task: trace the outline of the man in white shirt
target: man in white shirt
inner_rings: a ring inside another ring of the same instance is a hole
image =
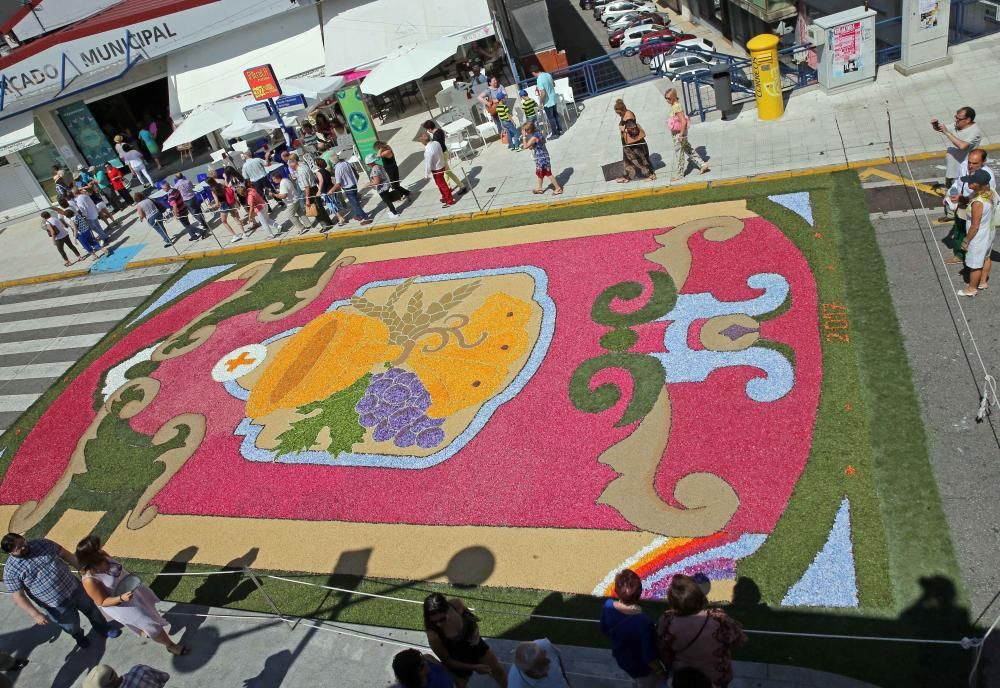
[[[96,205],[83,188],[77,188],[74,193],[73,203],[84,217],[91,230],[102,242],[105,246],[109,242],[110,238],[100,225],[99,220],[100,213]]]
[[[953,131],[936,119],[931,119],[931,125],[933,129],[947,138],[950,145],[946,148],[945,163],[946,170],[944,187],[951,187],[955,179],[959,177],[959,169],[970,151],[979,147],[982,140],[982,132],[975,120],[976,113],[973,108],[966,106],[957,110],[954,116],[955,127]],[[937,221],[944,222],[950,221],[947,216],[947,208],[944,216]]]
[[[515,648],[514,661],[508,676],[508,688],[570,688],[559,652],[547,638],[534,641],[522,642]]]
[[[278,187],[278,191],[272,193],[274,198],[282,200],[290,210],[290,218],[293,225],[299,230],[299,235],[307,232],[309,228],[302,223],[300,217],[304,216],[304,210],[302,204],[302,194],[292,177],[288,177],[282,178],[279,172],[275,171],[272,175],[272,180]]]
[[[944,200],[945,210],[951,209],[954,213],[954,222],[952,230],[943,242],[952,248],[953,256],[946,259],[945,263],[951,265],[963,263],[965,258],[965,252],[961,247],[966,236],[967,226],[967,206],[972,194],[967,183],[961,181],[963,177],[973,174],[981,169],[986,171],[990,178],[990,186],[995,192],[996,188],[996,177],[992,170],[986,165],[987,153],[984,149],[977,148],[969,152],[966,158],[958,168],[957,177],[949,189]]]
[[[432,178],[437,186],[441,195],[442,207],[450,207],[456,203],[452,195],[448,184],[445,178],[445,164],[443,151],[439,143],[434,140],[426,130],[420,134],[419,140],[424,146],[424,170],[426,179]]]
[[[273,189],[268,181],[268,177],[266,167],[264,161],[255,157],[248,151],[243,153],[244,160],[241,171],[243,175],[262,197],[267,205],[267,211],[271,210],[267,192]]]
[[[354,216],[363,225],[371,224],[372,220],[364,210],[361,204],[357,189],[358,180],[349,162],[340,157],[342,154],[338,153],[338,161],[334,168],[333,174],[335,181],[333,191],[343,191],[351,206]]]
[[[146,167],[145,160],[139,152],[133,149],[127,144],[123,144],[123,148],[125,152],[122,158],[132,171],[135,176],[146,186],[153,186],[154,182]]]

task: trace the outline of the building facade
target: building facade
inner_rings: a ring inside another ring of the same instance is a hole
[[[244,0],[31,0],[16,10],[0,14],[0,193],[0,222],[50,206],[53,195],[52,166],[98,165],[114,157],[113,135],[127,129],[134,134],[152,121],[166,128],[196,107],[245,94],[248,89],[242,70],[269,63],[279,78],[340,73],[373,66],[401,45],[453,35],[471,47],[496,33],[487,0],[262,0],[249,3]]]

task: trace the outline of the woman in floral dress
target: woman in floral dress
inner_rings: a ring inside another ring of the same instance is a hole
[[[563,189],[552,172],[550,156],[546,146],[546,140],[544,134],[537,130],[533,122],[527,122],[522,126],[523,138],[523,147],[531,149],[534,155],[536,167],[537,187],[532,193],[539,195],[544,193],[543,184],[546,178],[552,179],[553,195],[562,195]]]

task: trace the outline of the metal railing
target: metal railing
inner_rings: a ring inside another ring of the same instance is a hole
[[[708,71],[681,75],[676,81],[680,81],[686,114],[690,117],[699,117],[703,122],[708,113],[718,110],[712,78]],[[681,52],[693,53],[714,59],[716,63],[728,63],[730,74],[730,81],[733,105],[737,106],[755,99],[752,72],[752,64],[750,58],[741,58],[705,52],[695,48],[677,47],[674,54]],[[800,89],[816,83],[817,77],[815,70],[808,67],[801,53],[812,48],[810,44],[797,44],[779,51],[779,63],[782,92]]]

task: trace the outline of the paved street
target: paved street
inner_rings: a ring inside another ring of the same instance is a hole
[[[994,323],[998,296],[988,289],[972,299],[957,300],[954,292],[964,285],[959,266],[944,266],[940,257],[952,254],[940,241],[949,232],[950,226],[933,222],[941,215],[940,200],[873,175],[866,181],[871,217],[886,266],[891,293],[913,373],[914,386],[921,400],[934,472],[970,600],[971,618],[987,625],[1000,613],[996,606],[986,610],[1000,587],[1000,503],[996,499],[996,485],[1000,483],[998,424],[1000,408],[994,407],[984,423],[975,421],[984,379],[983,363],[991,375],[1000,375],[1000,341]],[[934,159],[907,166],[882,166],[878,169],[890,175],[912,176],[919,183],[940,179],[942,161]]]
[[[53,283],[13,287],[0,291],[0,434],[4,431],[48,388],[111,329],[182,266],[178,264],[70,279]]]
[[[120,638],[106,641],[91,634],[92,646],[87,650],[77,650],[68,636],[54,636],[48,628],[35,626],[7,595],[0,595],[0,647],[32,661],[20,674],[6,674],[21,688],[71,688],[96,663],[107,663],[122,672],[140,662],[171,673],[170,688],[379,688],[392,684],[391,657],[405,647],[416,646],[428,652],[424,633],[342,623],[302,621],[292,630],[275,617],[221,609],[165,604],[161,605],[174,636],[193,648],[189,655],[179,658],[170,657],[162,647],[125,631]],[[867,684],[825,673],[786,666],[736,662],[736,678],[729,688],[866,688]],[[574,688],[627,688],[632,682],[618,669],[607,649],[559,646]],[[500,659],[508,666],[517,641],[488,639]],[[490,678],[475,675],[469,688],[496,686]],[[203,614],[221,615],[206,619]]]

